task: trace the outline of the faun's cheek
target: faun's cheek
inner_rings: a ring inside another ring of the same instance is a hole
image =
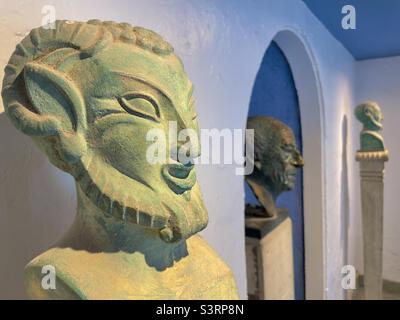
[[[111,165],[122,173],[132,178],[139,178],[145,181],[150,181],[153,179],[158,179],[160,176],[161,168],[161,164],[151,164],[146,157],[147,149],[155,142],[146,140],[147,133],[152,128],[130,124],[118,124],[111,127],[104,132],[98,142],[100,145],[100,149],[103,155]]]

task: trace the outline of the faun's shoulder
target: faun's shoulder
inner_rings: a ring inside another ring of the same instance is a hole
[[[237,291],[236,282],[232,271],[229,267],[212,247],[199,235],[195,235],[188,239],[188,253],[192,256],[192,260],[196,265],[196,269],[198,273],[202,277],[201,281],[208,282],[214,284],[215,288],[210,288],[205,298],[208,299],[239,299]],[[215,297],[213,297],[213,293],[215,293]]]
[[[208,243],[196,234],[187,240],[187,255],[176,261],[168,268],[160,270],[149,265],[145,255],[138,252],[133,253],[117,252],[113,253],[103,252],[90,252],[83,250],[76,250],[69,248],[52,248],[32,260],[25,268],[25,283],[28,296],[33,299],[161,299],[237,299],[237,288],[232,272],[228,266]],[[52,269],[54,273],[56,288],[49,286]]]
[[[79,292],[69,280],[68,273],[68,268],[66,267],[66,262],[71,255],[70,249],[57,248],[53,248],[48,250],[36,257],[25,266],[24,273],[24,282],[27,295],[31,299],[37,299],[41,300],[46,299],[81,299],[82,297]]]

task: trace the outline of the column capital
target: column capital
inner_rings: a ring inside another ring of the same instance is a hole
[[[380,151],[360,151],[362,150],[357,151],[356,156],[356,161],[364,162],[365,161],[380,161],[385,162],[389,160],[389,155],[388,150],[384,149],[386,150]]]

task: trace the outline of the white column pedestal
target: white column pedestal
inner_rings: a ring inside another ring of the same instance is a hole
[[[246,252],[248,275],[248,290],[250,294],[257,295],[260,299],[269,300],[294,300],[294,278],[293,255],[292,230],[292,220],[283,212],[279,218],[266,222],[259,228],[260,234],[260,239],[246,236]],[[246,227],[252,224],[246,222]]]
[[[388,159],[388,151],[376,152],[367,152],[357,151],[356,160],[360,162],[361,193],[362,215],[364,271],[365,299],[370,300],[382,299],[382,269],[383,237],[383,184],[384,164]]]

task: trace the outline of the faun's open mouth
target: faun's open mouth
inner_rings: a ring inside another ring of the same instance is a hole
[[[192,189],[196,182],[196,177],[193,164],[184,165],[180,163],[171,163],[163,166],[162,172],[163,176],[166,181],[168,185],[175,193],[180,194],[184,193],[184,192]]]

